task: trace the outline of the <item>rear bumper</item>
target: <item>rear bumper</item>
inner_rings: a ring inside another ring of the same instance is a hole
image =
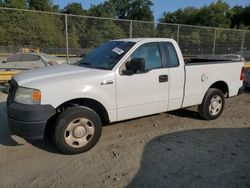
[[[14,103],[13,103],[8,106],[7,112],[8,114],[8,123],[10,130],[12,134],[17,135],[26,139],[30,139],[35,140],[44,138],[45,128],[48,120],[54,115],[56,111],[55,110],[52,106],[48,105],[29,105]]]

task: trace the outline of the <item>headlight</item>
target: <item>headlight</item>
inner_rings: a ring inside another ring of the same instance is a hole
[[[41,98],[41,92],[39,90],[35,89],[20,87],[19,86],[15,94],[15,98],[14,101],[19,103],[26,104],[40,104]]]

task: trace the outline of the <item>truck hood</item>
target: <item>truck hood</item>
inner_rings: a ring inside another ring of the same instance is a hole
[[[28,87],[35,84],[35,85],[43,83],[45,84],[50,82],[57,81],[61,80],[62,78],[65,79],[69,78],[67,79],[73,78],[78,79],[78,75],[82,78],[91,76],[96,75],[94,76],[103,75],[103,73],[111,72],[109,71],[97,69],[93,69],[79,66],[71,65],[55,65],[57,66],[52,66],[43,68],[35,69],[22,72],[14,76],[14,79],[17,81],[18,85]]]

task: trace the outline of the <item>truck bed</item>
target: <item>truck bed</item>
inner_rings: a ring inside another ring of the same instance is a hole
[[[196,58],[187,58],[189,59],[185,59],[185,65],[195,65],[200,64],[198,65],[203,64],[213,64],[228,63],[237,63],[241,61],[237,61],[225,59],[212,59]]]
[[[186,77],[185,90],[185,99],[182,107],[187,107],[193,104],[200,104],[208,88],[214,83],[222,81],[228,84],[227,86],[229,90],[228,97],[231,97],[237,95],[239,87],[242,83],[240,76],[241,70],[244,65],[241,61],[219,60],[197,59],[193,59],[185,64],[185,73]],[[242,66],[238,65],[242,63]]]

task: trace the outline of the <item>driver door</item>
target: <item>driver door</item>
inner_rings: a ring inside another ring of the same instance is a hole
[[[122,120],[139,117],[143,116],[162,112],[167,111],[168,103],[168,91],[169,87],[168,78],[169,72],[168,68],[164,68],[163,65],[159,45],[156,41],[153,43],[147,43],[143,44],[136,49],[128,59],[125,63],[129,62],[132,59],[139,58],[143,58],[145,61],[145,71],[139,71],[131,75],[124,75],[122,70],[118,71],[120,72],[117,76],[117,85],[116,83],[117,91],[117,110],[118,120]],[[119,69],[126,69],[124,65]]]

